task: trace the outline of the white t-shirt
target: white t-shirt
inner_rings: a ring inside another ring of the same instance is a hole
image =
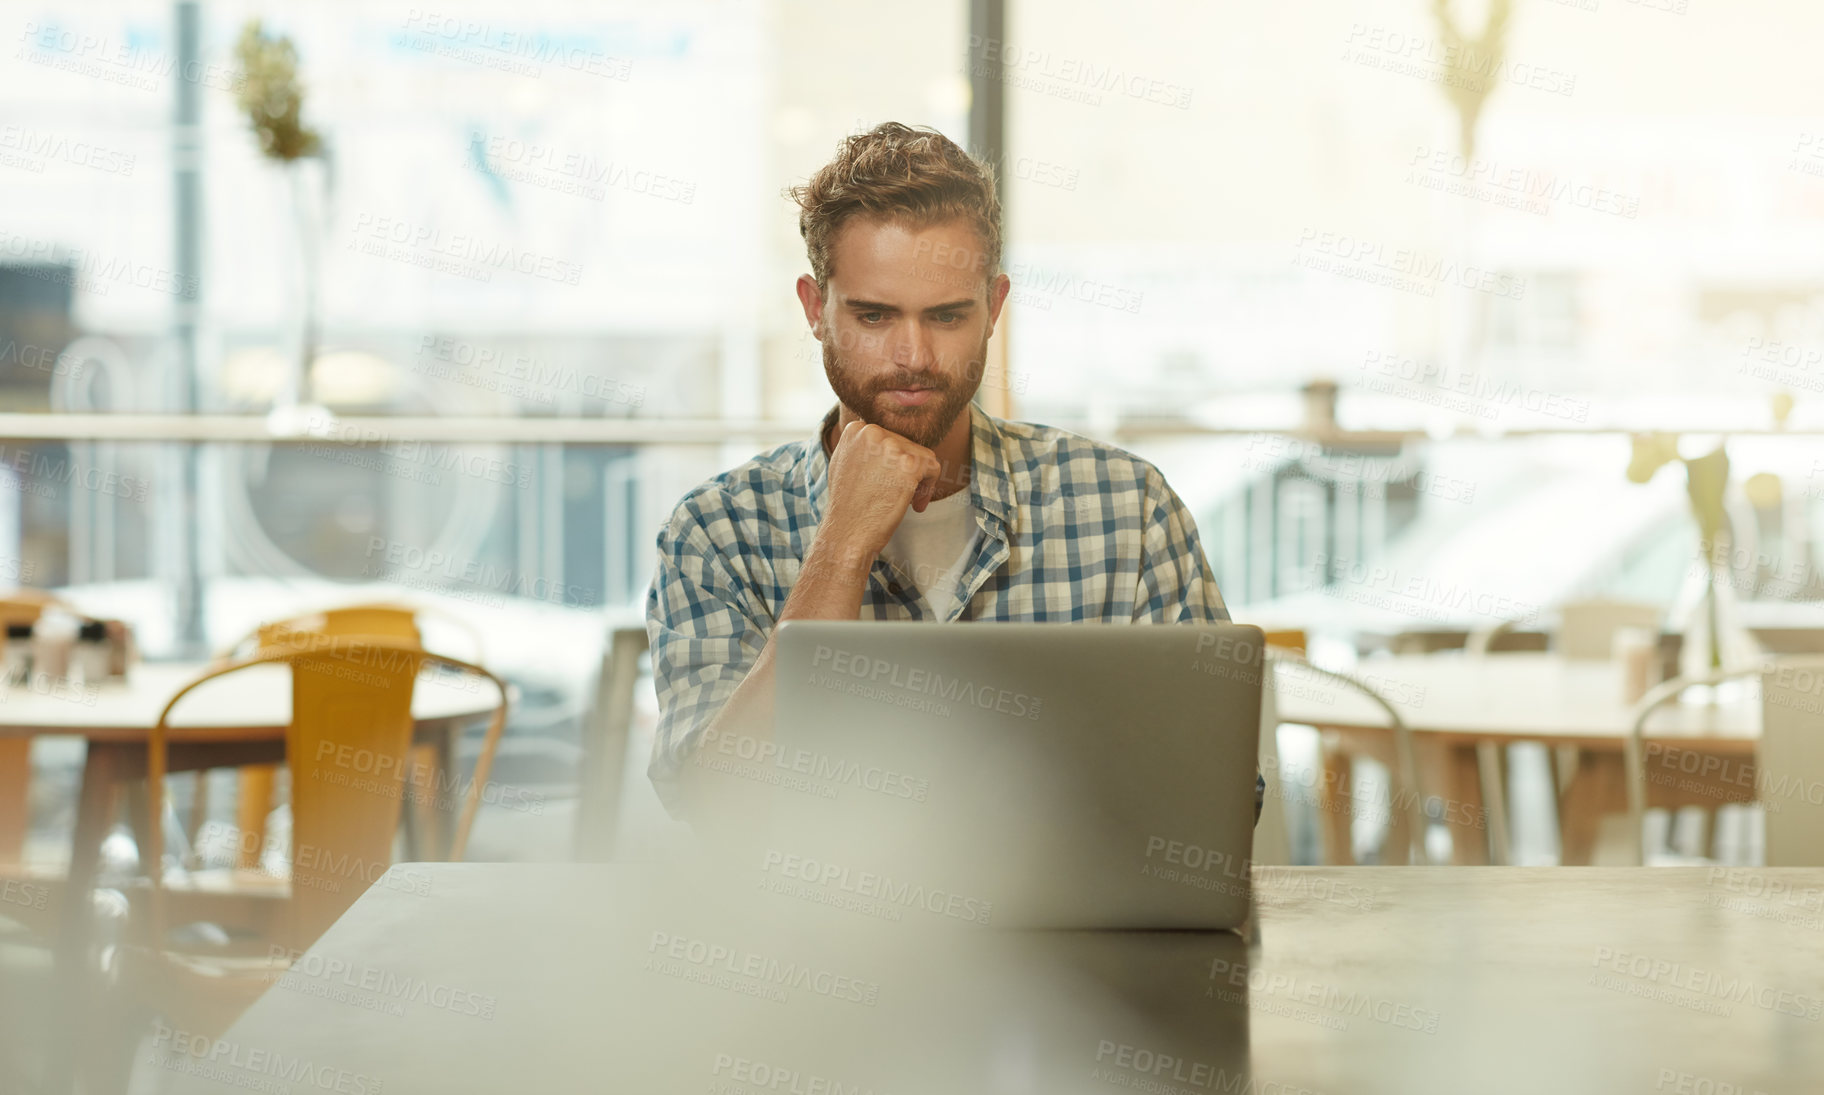
[[[974,559],[981,534],[971,502],[972,491],[966,487],[941,500],[930,502],[922,514],[909,508],[881,555],[900,572],[901,581],[910,581],[936,613],[937,620],[948,620],[960,606],[961,582]]]

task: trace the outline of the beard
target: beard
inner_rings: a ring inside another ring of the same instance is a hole
[[[822,342],[823,363],[828,381],[841,403],[865,423],[878,425],[926,448],[934,448],[947,434],[975,394],[982,372],[980,365],[968,371],[963,378],[927,372],[919,373],[895,370],[880,378],[864,378],[857,369],[840,357],[831,337]],[[892,404],[884,396],[889,390],[930,387],[938,396],[921,406],[903,407]],[[975,360],[986,361],[988,338],[985,334]]]

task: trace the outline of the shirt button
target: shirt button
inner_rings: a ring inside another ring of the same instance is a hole
[[[890,593],[897,596],[902,593],[902,588],[897,582],[888,584],[888,589]]]

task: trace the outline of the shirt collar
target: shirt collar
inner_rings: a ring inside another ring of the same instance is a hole
[[[1007,446],[998,420],[971,401],[972,470],[970,488],[972,505],[1006,530],[1013,529],[1016,510],[1012,471],[1007,463]],[[839,403],[826,414],[810,440],[809,457],[804,467],[806,497],[813,519],[821,523],[828,480],[829,459],[824,449],[823,437],[837,419],[841,408]]]

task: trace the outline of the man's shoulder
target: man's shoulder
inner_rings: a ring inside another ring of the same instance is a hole
[[[1018,475],[1023,474],[1041,482],[1053,479],[1061,485],[1094,484],[1105,487],[1134,486],[1153,496],[1170,491],[1162,474],[1153,463],[1123,448],[1058,427],[1025,421],[997,420],[1009,466]]]
[[[776,500],[792,494],[802,495],[805,489],[803,466],[809,455],[810,441],[801,440],[787,443],[757,455],[700,483],[685,493],[673,510],[672,523],[707,523],[723,515],[758,511],[777,512]]]

